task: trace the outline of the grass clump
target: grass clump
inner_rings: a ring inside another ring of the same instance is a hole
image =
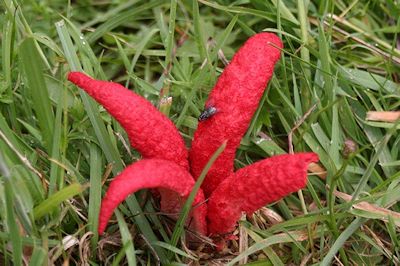
[[[400,49],[399,45],[400,7],[396,1],[285,1],[281,0],[265,1],[186,1],[87,1],[21,1],[3,0],[0,6],[1,43],[0,92],[0,261],[4,265],[77,263],[94,264],[151,264],[218,263],[230,264],[250,262],[271,265],[294,264],[399,265],[400,184],[399,122],[370,121],[365,118],[368,111],[398,111],[400,107]],[[137,152],[130,150],[125,132],[109,115],[85,94],[66,81],[66,72],[83,70],[94,77],[120,82],[151,101],[172,119],[189,143],[206,98],[226,62],[250,35],[264,30],[276,32],[285,43],[281,61],[237,153],[236,166],[240,168],[262,158],[289,151],[287,137],[291,131],[293,151],[314,151],[320,155],[320,165],[309,178],[307,188],[257,212],[242,222],[237,231],[238,240],[232,241],[225,253],[216,254],[202,249],[190,250],[181,243],[169,245],[173,225],[166,217],[157,213],[157,207],[145,192],[130,197],[119,210],[105,237],[99,237],[96,232],[101,195],[111,177],[121,171],[125,165],[140,158]],[[172,96],[172,103],[164,100]],[[304,117],[314,105],[314,110]]]

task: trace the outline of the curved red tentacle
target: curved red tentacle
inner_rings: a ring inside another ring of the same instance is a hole
[[[309,163],[318,161],[318,156],[314,153],[298,153],[291,155],[281,155],[268,158],[243,168],[232,174],[221,183],[214,191],[208,201],[208,213],[207,217],[208,223],[208,230],[210,234],[222,234],[232,232],[243,211],[249,214],[264,206],[304,187],[307,181],[307,168]]]
[[[124,169],[118,176],[114,178],[110,185],[106,194],[102,201],[99,219],[99,226],[98,230],[99,234],[103,233],[108,222],[113,213],[114,209],[130,194],[142,189],[153,188],[161,188],[170,190],[175,192],[174,198],[184,202],[186,197],[188,197],[194,185],[194,181],[191,175],[181,167],[172,162],[160,159],[144,159],[133,164]],[[196,231],[205,235],[207,231],[205,219],[207,211],[206,204],[200,204],[204,202],[204,193],[200,190],[197,194],[193,206],[198,205],[192,211],[192,216],[194,221],[193,226]]]
[[[188,153],[184,141],[174,124],[163,114],[158,110],[147,100],[117,83],[92,79],[92,78],[80,72],[69,72],[68,79],[72,82],[84,90],[107,110],[121,125],[127,132],[131,145],[141,153],[146,158],[158,158],[172,161],[188,170]]]
[[[205,194],[209,196],[222,180],[229,176],[233,171],[233,163],[236,150],[239,145],[241,140],[247,129],[252,117],[258,106],[261,98],[268,82],[273,74],[275,64],[280,57],[280,49],[283,45],[279,37],[271,33],[260,33],[249,38],[236,54],[219,78],[208,99],[206,107],[210,108],[210,105],[216,109],[215,114],[201,122],[196,130],[189,155],[192,175],[196,180],[206,164],[215,150],[226,140],[228,140],[227,147],[214,164],[207,174],[202,186]]]

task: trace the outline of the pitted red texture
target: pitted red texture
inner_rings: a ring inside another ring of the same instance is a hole
[[[194,180],[188,171],[185,170],[180,166],[170,161],[159,159],[143,159],[125,168],[110,184],[105,196],[102,201],[99,217],[99,226],[98,230],[99,234],[103,233],[109,220],[117,206],[130,194],[142,189],[155,188],[167,189],[175,192],[175,198],[183,197],[187,199],[194,185]],[[200,189],[195,198],[193,205],[196,207],[192,210],[193,224],[194,229],[198,232],[205,235],[207,231],[207,227],[205,219],[207,211],[206,204],[200,204],[204,202],[204,194]]]
[[[183,139],[174,124],[163,114],[153,106],[150,102],[119,84],[112,82],[96,80],[80,72],[70,72],[68,76],[69,80],[84,90],[107,110],[121,125],[127,132],[131,145],[141,153],[144,158],[158,158],[173,161],[188,170],[188,153]]]
[[[68,79],[86,91],[91,96],[106,108],[107,111],[116,118],[127,132],[132,146],[142,153],[145,158],[160,158],[172,161],[188,169],[187,151],[183,141],[178,131],[171,121],[150,104],[148,101],[125,88],[117,83],[95,80],[79,72],[70,72]],[[161,210],[165,213],[173,214],[176,218],[185,201],[175,193],[166,189],[158,188],[161,198]],[[198,215],[198,212],[192,215]],[[201,219],[197,216],[197,220]]]
[[[268,82],[273,74],[274,66],[280,57],[280,52],[279,48],[283,47],[281,40],[276,35],[269,33],[260,33],[249,38],[236,54],[219,78],[208,99],[206,107],[214,106],[217,110],[216,114],[204,121],[200,122],[194,136],[191,149],[189,155],[189,159],[191,166],[191,173],[196,180],[211,156],[224,141],[228,139],[227,146],[223,152],[214,163],[207,175],[202,185],[206,197],[208,197],[218,184],[233,172],[233,164],[236,150],[239,145],[241,140],[247,129],[252,117],[258,106],[261,98]]]
[[[318,161],[318,156],[314,153],[298,153],[291,155],[281,155],[268,158],[241,169],[232,174],[221,183],[212,194],[208,202],[208,213],[207,217],[208,223],[208,233],[214,235],[228,233],[232,232],[243,211],[249,214],[264,206],[304,187],[307,181],[307,168],[309,163]]]

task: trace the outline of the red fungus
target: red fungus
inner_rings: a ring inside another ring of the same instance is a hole
[[[208,230],[209,234],[222,234],[231,232],[234,228],[243,211],[249,214],[264,206],[304,187],[307,181],[307,167],[309,163],[318,161],[318,156],[314,153],[299,153],[291,155],[281,155],[268,158],[241,169],[232,174],[221,183],[213,192],[208,202]]]
[[[150,102],[119,84],[118,83],[96,80],[80,72],[69,72],[68,79],[73,83],[83,89],[106,109],[121,125],[127,132],[131,145],[139,151],[146,158],[157,158],[169,160],[178,164],[188,170],[188,154],[183,140],[174,124],[163,114],[156,109]],[[161,196],[161,210],[166,213],[177,213],[183,205],[182,200],[173,193],[167,190],[161,189],[157,189]]]
[[[210,233],[214,236],[231,232],[234,228],[242,212],[251,213],[263,206],[305,186],[307,178],[306,170],[309,163],[318,161],[318,156],[313,153],[303,153],[292,155],[282,155],[263,160],[233,173],[233,162],[237,148],[257,107],[264,90],[273,73],[274,66],[280,56],[281,41],[276,35],[269,33],[260,33],[251,37],[235,55],[219,79],[206,104],[206,112],[201,115],[190,153],[190,169],[195,178],[198,177],[212,154],[227,139],[227,147],[212,166],[195,199],[194,205],[204,202],[204,193],[210,197],[207,205],[201,204],[191,212],[194,222],[191,227],[202,234]],[[161,209],[166,212],[174,213],[179,211],[194,185],[194,180],[188,171],[187,152],[183,140],[172,122],[155,108],[148,101],[116,83],[94,80],[82,73],[71,72],[68,79],[83,89],[103,106],[117,119],[127,132],[132,145],[140,151],[146,159],[138,162],[128,167],[112,181],[102,203],[99,219],[99,234],[103,233],[107,223],[115,208],[131,193],[143,188],[157,188],[161,196]],[[207,216],[208,225],[205,220]]]
[[[239,144],[258,105],[267,84],[273,73],[274,67],[280,56],[281,41],[276,35],[269,33],[260,33],[250,37],[235,55],[218,80],[209,97],[205,107],[209,110],[212,107],[216,108],[216,113],[211,117],[200,122],[195,134],[189,156],[190,160],[192,174],[194,178],[198,177],[214,151],[221,145],[223,141],[228,140],[227,147],[214,164],[208,173],[203,183],[202,187],[207,198],[221,181],[230,175],[233,170],[233,161],[235,156],[235,152]]]
[[[103,233],[108,222],[113,213],[114,209],[130,194],[142,189],[151,188],[158,188],[167,189],[175,192],[175,198],[184,198],[188,197],[194,185],[194,181],[191,175],[181,167],[170,161],[159,159],[143,159],[127,167],[118,176],[114,178],[109,187],[105,196],[102,201],[99,219],[99,226],[98,230],[99,234]],[[205,235],[207,231],[205,219],[207,211],[205,204],[201,204],[204,200],[204,193],[200,190],[197,194],[193,204],[195,207],[192,212],[193,222],[193,228],[198,232]],[[185,199],[182,199],[183,204]]]
[[[118,83],[96,80],[80,72],[71,72],[68,76],[69,80],[84,90],[107,110],[121,125],[127,132],[131,145],[135,148],[146,158],[158,158],[172,161],[188,170],[188,153],[182,138],[174,124],[163,114],[156,109],[150,102],[119,84]]]

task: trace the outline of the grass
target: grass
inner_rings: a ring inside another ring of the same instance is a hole
[[[0,91],[0,265],[81,263],[96,265],[142,265],[204,263],[263,265],[396,265],[400,263],[400,242],[398,237],[400,222],[400,144],[399,123],[366,121],[366,111],[395,111],[400,109],[400,5],[395,0],[309,1],[297,0],[191,1],[187,0],[76,1],[30,1],[2,0],[0,7],[1,42]],[[239,238],[230,242],[229,250],[219,253],[206,249],[189,250],[179,240],[183,226],[182,220],[175,228],[166,217],[157,214],[157,206],[141,192],[129,197],[117,212],[104,237],[97,236],[96,229],[101,197],[108,185],[108,180],[141,155],[134,150],[126,150],[127,136],[118,124],[88,96],[66,81],[66,72],[73,70],[82,70],[95,77],[120,82],[145,97],[169,116],[189,144],[197,125],[197,120],[209,92],[224,67],[222,55],[229,59],[248,37],[263,30],[277,33],[285,43],[281,60],[237,153],[235,164],[239,168],[266,157],[289,152],[287,136],[312,106],[317,106],[292,135],[294,151],[314,151],[320,155],[320,166],[327,173],[311,173],[306,188],[262,209],[241,222],[236,234]],[[164,101],[166,97],[172,97],[172,104]]]

